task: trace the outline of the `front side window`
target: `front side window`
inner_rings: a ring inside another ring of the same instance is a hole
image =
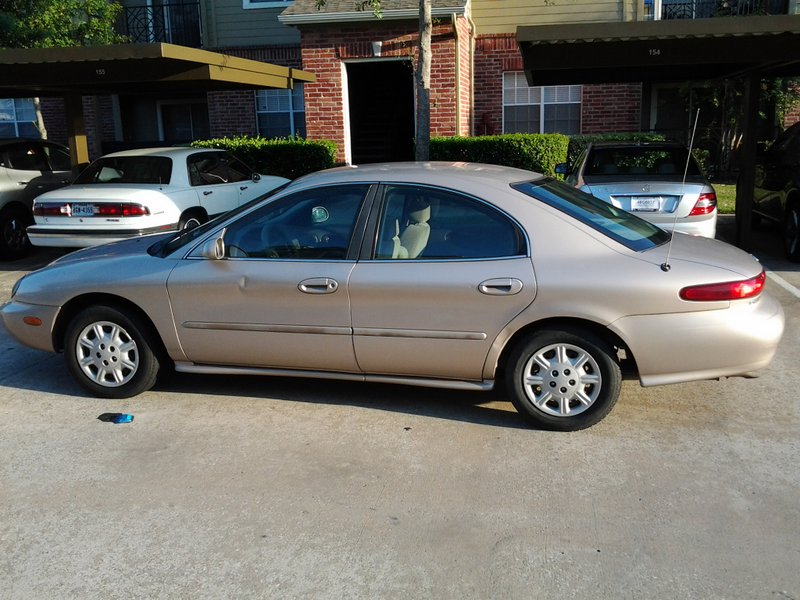
[[[361,206],[369,190],[369,184],[334,186],[302,191],[267,204],[230,225],[225,234],[226,257],[234,258],[247,258],[305,260],[345,259]]]
[[[536,181],[513,184],[512,188],[526,195],[542,202],[589,226],[597,231],[635,251],[647,250],[667,242],[671,238],[669,233],[638,217],[566,184],[551,178],[544,178]]]
[[[256,91],[256,111],[259,135],[268,138],[291,137],[305,137],[306,133],[304,101],[304,88],[302,83],[296,83],[293,89],[268,89]]]
[[[41,135],[36,125],[36,112],[33,99],[29,98],[13,98],[11,99],[0,99],[0,138],[27,137],[36,138],[40,138]]]
[[[234,157],[224,152],[202,152],[190,156],[187,160],[187,166],[189,174],[190,184],[194,186],[217,185],[248,180],[252,179],[252,170]]]
[[[47,157],[50,167],[54,171],[67,171],[71,170],[71,158],[68,152],[61,147],[46,143],[41,147]]]
[[[482,202],[448,190],[408,185],[393,185],[387,187],[379,226],[375,257],[381,259],[460,260],[517,256],[526,254],[525,238],[517,225],[496,209]]]
[[[579,134],[580,130],[582,86],[578,85],[560,86],[529,86],[523,72],[505,72],[503,76],[503,133],[548,133]]]

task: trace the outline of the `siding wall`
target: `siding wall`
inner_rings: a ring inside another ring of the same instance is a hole
[[[515,33],[518,26],[589,22],[607,22],[637,20],[643,17],[643,0],[472,0],[472,16],[479,35],[502,33]]]
[[[264,46],[300,44],[300,35],[297,29],[280,24],[276,18],[286,7],[244,10],[242,0],[202,0],[204,35],[207,47],[213,48],[220,47]]]

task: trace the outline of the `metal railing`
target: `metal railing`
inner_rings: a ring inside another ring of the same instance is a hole
[[[731,16],[768,15],[784,15],[788,13],[788,0],[696,0],[681,2],[663,2],[661,19],[685,19],[706,18]]]
[[[117,30],[128,38],[131,43],[142,43],[163,42],[199,48],[202,44],[202,33],[200,3],[196,2],[166,2],[145,6],[129,6],[125,7],[117,23]]]

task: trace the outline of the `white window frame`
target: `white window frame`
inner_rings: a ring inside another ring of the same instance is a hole
[[[582,116],[582,85],[553,86],[528,86],[526,81],[528,102],[518,101],[507,96],[507,90],[511,89],[506,84],[506,77],[513,75],[515,80],[513,89],[515,97],[517,90],[524,89],[519,84],[520,76],[524,81],[524,73],[519,71],[508,71],[503,73],[502,94],[502,131],[506,134],[506,125],[505,108],[509,106],[539,106],[539,131],[530,133],[544,133],[545,119],[545,107],[560,104],[578,104],[581,108],[581,118]],[[568,101],[557,101],[545,102],[545,96],[555,88],[567,88]],[[580,133],[582,126],[582,122],[580,118],[578,128]],[[538,102],[530,100],[538,96]],[[576,102],[573,97],[579,98]]]
[[[286,7],[292,4],[294,0],[243,0],[243,9],[260,9],[269,8]]]
[[[15,136],[13,137],[19,137],[21,136],[19,128],[19,123],[28,123],[32,122],[36,125],[36,106],[33,98],[2,98],[2,100],[12,100],[12,119],[0,119],[0,123],[5,125],[12,124],[14,128]],[[30,109],[33,110],[34,118],[32,119],[20,119],[19,116],[20,108],[16,105],[22,101],[30,101]]]
[[[288,112],[289,118],[290,136],[296,136],[295,115],[301,112],[305,115],[305,103],[303,98],[303,103],[302,110],[295,109],[294,102],[294,90],[290,88],[286,89],[270,90],[259,90],[262,91],[273,91],[286,92],[288,96],[289,102],[288,111],[277,111],[259,110],[258,107],[259,100],[258,99],[259,91],[255,92],[254,97],[257,129],[259,129],[259,135],[262,135],[259,127],[258,126],[258,116],[261,114],[283,114]],[[295,85],[305,85],[302,83],[295,83]]]

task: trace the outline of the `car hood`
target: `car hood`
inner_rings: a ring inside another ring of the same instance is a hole
[[[667,263],[670,267],[698,265],[714,267],[719,271],[719,280],[724,281],[741,277],[748,278],[758,275],[763,269],[761,263],[752,255],[728,243],[714,239],[675,232],[672,236],[672,241],[647,251],[643,253],[648,259],[661,265]]]
[[[163,239],[175,235],[175,232],[164,233],[138,237],[111,243],[88,247],[83,249],[77,250],[55,260],[50,264],[55,264],[62,265],[70,263],[92,260],[120,257],[146,253],[150,246]]]

